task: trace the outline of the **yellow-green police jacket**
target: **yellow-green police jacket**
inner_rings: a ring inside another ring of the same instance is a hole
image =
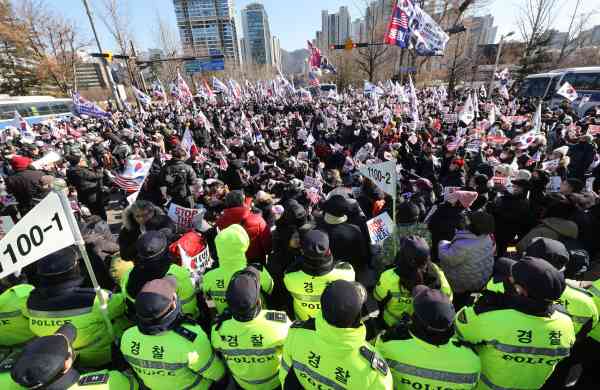
[[[486,291],[474,306],[464,307],[457,315],[455,323],[459,339],[473,344],[481,360],[482,370],[477,389],[539,389],[552,373],[557,363],[570,354],[570,350],[576,340],[572,321],[568,316],[555,310],[551,311],[545,316],[534,316],[514,309],[507,305],[501,294]]]
[[[447,344],[438,346],[430,344],[416,337],[406,328],[406,327],[400,326],[396,329],[387,331],[377,339],[376,348],[383,356],[391,370],[394,380],[394,388],[398,390],[427,389],[441,389],[464,390],[472,389],[477,385],[481,369],[480,359],[472,350],[455,339],[451,339]]]
[[[291,323],[285,312],[262,310],[255,319],[245,322],[241,322],[231,318],[219,320],[212,328],[211,340],[214,348],[221,354],[234,378],[240,387],[247,390],[268,390],[279,388],[280,384],[278,375],[280,366],[283,345],[286,339]]]
[[[295,375],[303,387],[307,389],[318,388],[338,390],[350,389],[389,390],[393,388],[393,381],[391,373],[385,361],[372,345],[365,341],[366,333],[366,328],[362,324],[357,328],[337,328],[329,325],[319,312],[316,317],[304,322],[295,322],[291,328],[284,346],[282,365],[280,371],[280,380],[283,385],[288,375]]]
[[[305,321],[316,316],[321,310],[320,300],[323,292],[328,285],[337,280],[355,281],[355,273],[351,264],[344,262],[337,263],[331,271],[324,275],[316,276],[308,274],[301,270],[301,264],[298,262],[291,265],[286,271],[284,278],[285,287],[292,297],[294,313],[297,320]]]
[[[374,298],[378,301],[385,302],[384,315],[384,320],[389,327],[397,325],[402,319],[405,313],[409,315],[413,314],[413,303],[412,292],[404,288],[400,283],[400,278],[395,267],[382,273],[374,291]],[[448,297],[451,302],[452,298],[452,290],[442,270],[436,265],[432,263],[433,267],[438,274],[441,285],[440,291]]]
[[[204,296],[214,302],[216,309],[219,315],[228,307],[225,297],[230,280],[235,273],[242,270],[248,266],[245,254],[250,242],[248,235],[242,226],[238,225],[232,225],[222,231],[215,237],[215,245],[218,253],[219,261],[219,267],[215,269],[208,271],[204,276],[202,287]],[[262,293],[271,294],[273,287],[273,280],[267,270],[262,268],[260,265],[256,265],[260,272],[260,282]]]
[[[21,284],[12,287],[0,294],[0,358],[11,352],[12,349],[20,347],[35,336],[29,327],[29,320],[26,314],[26,304],[28,296],[34,287],[28,284]]]
[[[122,336],[120,349],[126,360],[135,371],[146,387],[152,390],[206,390],[216,381],[220,380],[224,374],[224,366],[221,360],[215,355],[210,342],[204,331],[197,325],[182,323],[174,329],[153,335],[142,334],[138,327],[128,329]]]

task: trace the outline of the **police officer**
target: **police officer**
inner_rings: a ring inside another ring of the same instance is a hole
[[[224,388],[225,369],[222,361],[215,355],[208,338],[200,326],[182,316],[181,305],[176,293],[176,279],[169,277],[149,281],[138,294],[135,302],[138,325],[127,330],[122,336],[120,348],[125,359],[132,367],[145,386],[152,390],[173,389],[203,390],[211,388],[218,389]]]
[[[405,314],[411,315],[413,310],[412,305],[412,289],[417,285],[422,284],[441,291],[451,300],[452,296],[452,290],[442,270],[430,260],[430,249],[426,241],[418,236],[407,236],[400,239],[400,247],[395,260],[395,267],[383,272],[380,277],[373,294],[383,310],[383,319],[388,327],[393,327],[401,322]]]
[[[27,314],[30,320],[29,325],[32,332],[38,337],[52,335],[61,326],[68,323],[72,324],[78,329],[77,336],[73,343],[73,348],[78,352],[80,364],[85,367],[98,367],[107,364],[111,359],[111,345],[113,339],[108,331],[100,309],[100,301],[97,297],[94,288],[81,288],[84,280],[81,274],[77,250],[71,246],[51,254],[38,261],[37,266],[38,280],[34,281],[35,288],[30,294],[27,300]],[[108,303],[107,309],[109,318],[113,323],[114,334],[118,337],[122,331],[125,308],[124,300],[122,294],[113,294],[102,289],[101,293],[105,296]]]
[[[199,315],[196,299],[196,294],[189,270],[171,262],[171,256],[168,250],[168,243],[167,238],[162,231],[149,231],[142,234],[139,238],[136,244],[137,255],[134,261],[134,267],[123,275],[121,282],[121,289],[126,294],[127,311],[127,315],[130,320],[135,321],[135,298],[143,286],[148,282],[152,280],[161,278],[168,275],[174,277],[177,281],[177,293],[180,298],[183,313],[195,318]]]
[[[291,296],[295,318],[299,320],[305,321],[316,316],[321,311],[321,296],[327,285],[333,281],[340,280],[355,281],[355,273],[351,264],[344,262],[334,262],[330,248],[329,237],[325,232],[318,230],[310,230],[301,239],[301,255],[285,270],[284,281],[285,287]]]
[[[576,339],[576,343],[569,357],[562,360],[557,366],[551,377],[547,381],[544,388],[562,387],[568,375],[570,367],[584,359],[584,344],[587,344],[587,338],[590,331],[598,325],[598,312],[593,300],[593,294],[587,291],[566,285],[561,297],[556,302],[557,310],[569,316],[573,322]],[[524,255],[545,259],[560,272],[564,273],[570,259],[569,253],[563,243],[549,238],[536,237],[529,244],[525,250]],[[498,282],[497,278],[493,278],[488,285],[489,290],[499,292],[505,291],[503,281]]]
[[[26,315],[26,303],[30,293],[33,289],[32,285],[24,283],[18,283],[19,279],[13,275],[0,279],[0,289],[2,292],[0,295],[0,359],[21,348],[27,342],[36,336],[29,329],[29,319]]]
[[[172,152],[172,158],[160,172],[160,189],[164,199],[171,198],[172,203],[189,208],[193,208],[195,203],[192,194],[192,187],[197,183],[197,177],[193,168],[184,161],[188,153],[181,147],[179,147]]]
[[[554,302],[560,298],[565,288],[564,276],[545,260],[532,257],[524,257],[520,261],[504,258],[496,259],[495,276],[505,281],[505,293],[494,293],[486,290],[474,305],[463,308],[457,315],[456,326],[459,339],[474,344],[482,364],[482,371],[477,389],[500,389],[504,388],[535,389],[540,388],[553,371],[557,363],[568,356],[575,341],[575,334],[572,321],[568,316],[558,311]]]
[[[283,346],[291,323],[284,312],[266,310],[262,309],[260,294],[260,272],[255,268],[250,266],[245,269],[236,273],[229,284],[226,295],[227,302],[229,307],[218,319],[212,330],[211,338],[213,347],[220,352],[239,387],[249,390],[269,390],[281,387],[278,376]]]
[[[447,296],[438,290],[422,285],[417,285],[413,291],[413,311],[410,321],[400,323],[395,329],[387,331],[378,338],[376,346],[378,350],[386,360],[393,374],[395,389],[405,390],[418,388],[423,389],[449,388],[472,389],[477,385],[481,368],[479,357],[468,347],[454,338],[454,323],[455,311]]]
[[[227,308],[226,295],[227,288],[233,275],[247,266],[246,252],[250,242],[249,236],[245,230],[241,225],[233,224],[219,232],[215,239],[215,244],[219,260],[219,267],[209,271],[204,276],[202,288],[205,297],[213,301],[218,314],[220,314]],[[272,293],[273,287],[273,280],[268,271],[259,264],[251,264],[260,271],[260,283],[262,292],[268,294]]]
[[[104,370],[85,374],[81,374],[73,367],[75,359],[72,344],[76,337],[76,328],[70,324],[65,324],[54,334],[36,339],[28,343],[24,348],[22,353],[12,364],[3,366],[2,370],[10,370],[0,373],[0,387],[5,390],[28,389],[55,390],[83,390],[87,389],[102,390],[137,390],[139,386],[136,379],[117,371]]]
[[[387,364],[374,347],[365,341],[366,329],[361,320],[362,307],[367,298],[365,289],[359,283],[343,280],[336,280],[326,287],[321,297],[322,311],[317,313],[316,317],[304,322],[295,322],[290,329],[284,348],[280,372],[280,380],[284,389],[321,388],[344,389],[368,389],[372,390],[393,388],[393,379]]]

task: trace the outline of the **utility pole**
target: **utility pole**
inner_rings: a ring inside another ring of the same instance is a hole
[[[116,102],[118,110],[123,110],[124,107],[117,89],[116,85],[109,67],[106,58],[100,58],[109,83],[113,97]],[[88,16],[89,20],[96,42],[99,52],[103,53],[100,41],[98,37],[93,18],[88,2],[88,0],[82,0]]]

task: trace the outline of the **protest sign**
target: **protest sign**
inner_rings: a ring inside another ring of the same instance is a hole
[[[589,125],[588,130],[589,134],[592,135],[600,134],[600,125]]]
[[[444,121],[448,123],[457,123],[458,121],[458,115],[455,113],[444,114]]]
[[[371,243],[375,244],[379,242],[383,241],[392,235],[394,226],[393,222],[387,212],[386,212],[366,222],[367,224],[368,230],[371,241]]]
[[[469,152],[479,152],[481,148],[482,141],[479,139],[475,139],[471,141],[466,145],[465,150]]]
[[[560,176],[551,176],[549,182],[547,186],[547,190],[550,192],[559,192],[562,180]]]
[[[558,159],[553,159],[555,160],[550,160],[542,162],[542,169],[548,171],[552,171],[558,168],[560,160]]]
[[[0,242],[0,252],[2,256],[0,260],[0,278],[4,277],[15,272],[47,255],[74,244],[75,240],[74,235],[70,228],[66,214],[57,193],[52,192],[48,195],[7,232]]]
[[[14,223],[11,216],[1,216],[0,219],[0,239],[1,239],[11,230],[14,225]]]
[[[396,197],[396,161],[387,161],[387,162],[376,164],[370,164],[359,167],[359,170],[361,174],[368,178],[382,190],[394,198]]]
[[[506,186],[508,182],[508,177],[500,176],[494,176],[492,179],[493,184],[495,185]]]
[[[312,177],[308,176],[305,176],[304,181],[304,188],[307,189],[313,188],[317,189],[321,189],[322,185],[321,181],[317,178]]]
[[[45,167],[61,160],[63,158],[57,152],[53,151],[52,151],[47,154],[41,158],[31,163],[32,166],[38,170],[42,170]]]
[[[175,223],[179,229],[188,229],[192,227],[192,222],[193,218],[199,211],[199,209],[191,209],[187,208],[171,203],[168,211],[168,215]]]
[[[202,277],[207,269],[212,266],[213,262],[210,256],[210,253],[208,245],[201,252],[197,254],[192,256],[185,251],[185,249],[178,245],[179,252],[181,257],[182,266],[186,268],[190,271],[192,279],[195,285],[198,286],[200,285]]]
[[[444,187],[444,191],[443,194],[444,200],[447,200],[449,195],[461,189],[461,187]]]

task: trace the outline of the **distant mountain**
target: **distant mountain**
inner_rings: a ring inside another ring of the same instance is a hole
[[[303,69],[303,65],[305,61],[308,57],[309,53],[307,49],[299,49],[291,52],[281,49],[282,55],[283,72],[288,74],[291,73],[301,73]]]

